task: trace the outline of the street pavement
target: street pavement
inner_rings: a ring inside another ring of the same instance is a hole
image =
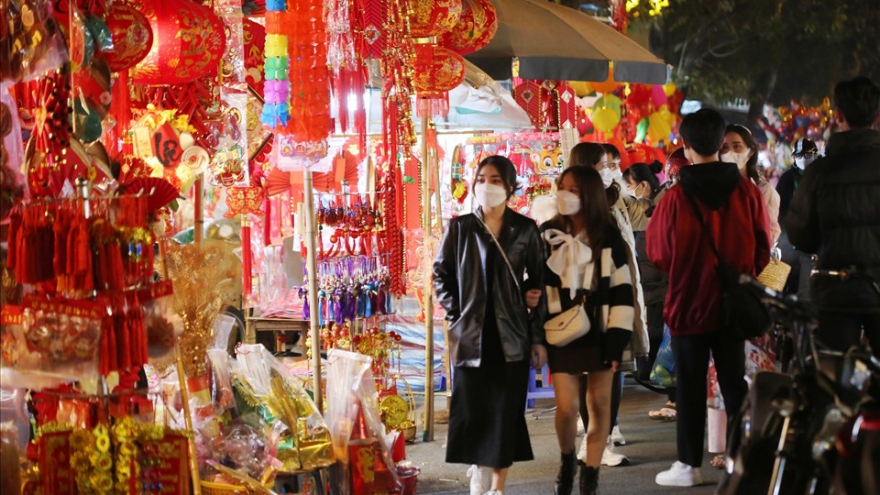
[[[604,495],[653,494],[672,495],[676,494],[695,495],[713,494],[721,472],[709,465],[710,455],[705,455],[702,470],[704,483],[701,487],[688,488],[660,487],[653,482],[657,473],[668,468],[676,460],[675,423],[652,420],[647,416],[647,411],[660,408],[665,402],[665,397],[649,391],[627,378],[620,413],[620,428],[628,444],[617,449],[628,456],[631,462],[628,466],[602,468],[600,474],[600,493]],[[551,400],[538,400],[535,408],[526,413],[535,460],[516,464],[511,468],[505,495],[552,494],[559,460],[559,452],[555,434],[553,412],[548,410],[554,406]],[[435,442],[407,444],[407,459],[421,469],[418,485],[418,494],[469,495],[467,465],[445,464],[445,452],[446,424],[437,424],[435,431]],[[446,398],[437,398],[437,409],[445,409]],[[579,444],[583,437],[578,437]]]

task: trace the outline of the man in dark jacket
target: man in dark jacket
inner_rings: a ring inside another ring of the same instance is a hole
[[[754,276],[769,263],[770,242],[769,221],[760,190],[747,178],[739,173],[737,165],[718,161],[725,128],[724,119],[714,110],[704,109],[685,117],[680,128],[686,156],[694,164],[680,169],[678,185],[671,188],[656,208],[647,231],[647,254],[658,269],[669,273],[669,284],[663,316],[671,331],[677,381],[677,433],[678,461],[668,470],[657,474],[656,483],[665,486],[695,486],[702,482],[699,468],[702,464],[707,393],[707,375],[710,351],[713,355],[726,410],[737,411],[746,395],[744,341],[722,325],[721,288],[716,269],[718,261],[709,242],[714,244],[724,261],[740,272]],[[700,217],[708,228],[702,228]]]
[[[880,355],[880,291],[877,286],[880,281],[880,174],[880,132],[871,128],[880,118],[880,87],[867,78],[859,77],[852,80],[840,82],[835,88],[834,97],[841,132],[832,136],[826,148],[826,156],[813,163],[806,171],[793,200],[786,222],[789,239],[799,250],[818,254],[817,267],[822,270],[847,270],[852,275],[844,278],[821,275],[812,277],[811,300],[818,305],[820,316],[819,339],[831,349],[842,351],[860,343],[863,327],[875,355]]]
[[[776,188],[777,192],[780,196],[780,205],[778,221],[782,229],[778,244],[782,255],[781,260],[792,267],[785,288],[785,293],[796,294],[799,299],[804,300],[809,299],[809,281],[813,264],[811,255],[798,250],[791,244],[784,226],[784,222],[792,200],[807,167],[819,157],[818,148],[814,142],[802,136],[793,145],[792,154],[795,164],[780,176]]]

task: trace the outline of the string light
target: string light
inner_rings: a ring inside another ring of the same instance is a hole
[[[663,9],[669,6],[669,0],[647,0],[649,4],[649,9],[648,11],[649,15],[653,17],[661,14]],[[631,12],[633,9],[637,8],[640,4],[640,0],[626,0],[626,9],[627,13]]]

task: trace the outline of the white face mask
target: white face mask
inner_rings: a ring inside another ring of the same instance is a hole
[[[795,157],[795,163],[796,167],[804,171],[806,167],[816,160],[816,156],[809,157],[811,158],[803,157]]]
[[[573,193],[569,191],[559,190],[556,195],[557,207],[559,214],[566,216],[570,216],[578,213],[581,209],[581,199]]]
[[[612,174],[612,177],[616,180],[621,180],[623,177],[623,172],[618,168],[616,169],[610,169]]]
[[[477,183],[474,188],[475,197],[479,205],[485,208],[494,208],[505,203],[507,200],[508,194],[505,188],[498,185],[486,183]]]
[[[612,170],[608,168],[605,168],[600,171],[600,176],[601,176],[604,188],[606,189],[610,187],[614,180],[614,176]]]
[[[749,159],[749,152],[747,151],[740,153],[736,153],[729,151],[722,154],[720,158],[722,162],[733,163],[737,164],[738,168],[741,170],[745,169],[747,163]]]

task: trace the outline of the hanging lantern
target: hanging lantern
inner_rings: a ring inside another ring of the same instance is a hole
[[[132,82],[139,84],[151,85],[166,84],[182,84],[216,73],[221,58],[226,48],[226,42],[223,24],[212,10],[189,0],[148,0],[136,5],[144,16],[149,19],[155,41],[146,58],[132,70]]]
[[[153,33],[149,20],[128,3],[114,2],[107,15],[107,23],[113,42],[113,51],[102,52],[110,67],[113,72],[119,72],[129,69],[143,60],[151,49],[153,42]]]
[[[456,25],[462,12],[462,0],[414,0],[411,4],[414,13],[410,16],[410,33],[413,38],[420,38],[435,37],[452,30]]]
[[[498,16],[495,8],[489,0],[463,0],[461,14],[455,26],[439,38],[438,44],[448,48],[461,55],[467,55],[483,48],[494,38],[498,28]]]
[[[420,97],[428,97],[454,89],[464,81],[465,75],[465,68],[464,59],[458,54],[446,48],[429,44],[415,45],[416,62],[414,78],[414,83],[416,90]]]

